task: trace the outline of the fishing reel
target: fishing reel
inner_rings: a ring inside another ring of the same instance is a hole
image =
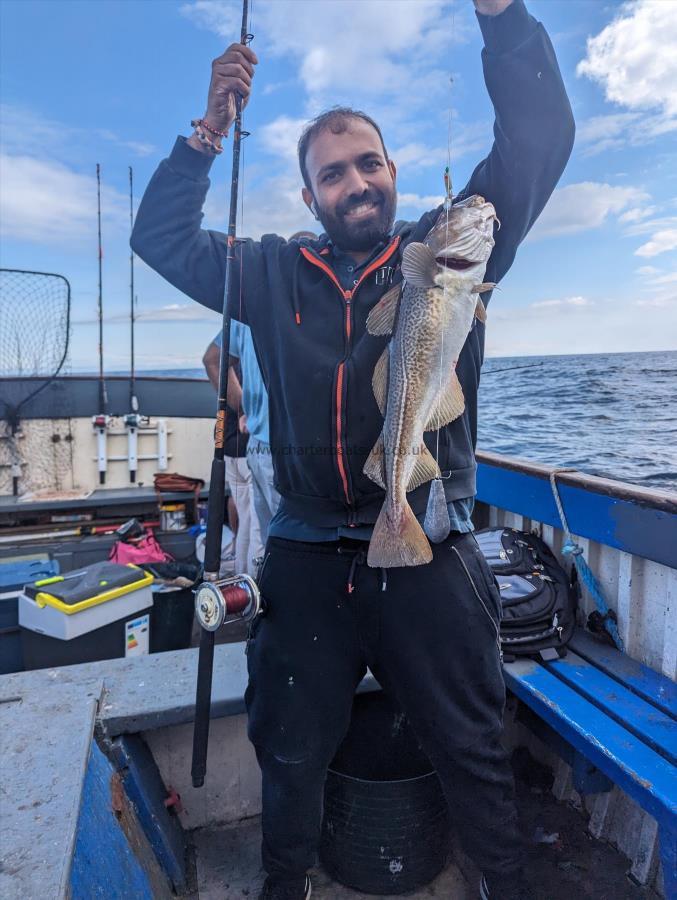
[[[203,629],[210,632],[218,630],[222,625],[231,623],[240,619],[248,622],[264,611],[262,600],[256,581],[246,574],[229,576],[212,581],[204,581],[195,590],[195,611],[197,619]]]

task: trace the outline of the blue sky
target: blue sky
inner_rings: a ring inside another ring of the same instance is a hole
[[[96,162],[102,164],[106,368],[117,371],[128,367],[129,252],[128,166],[133,166],[136,200],[178,133],[190,134],[190,119],[204,111],[211,60],[239,35],[240,5],[218,0],[45,0],[1,0],[0,84],[2,157],[0,207],[2,266],[63,273],[73,286],[72,371],[97,368]],[[560,185],[492,302],[487,337],[489,356],[677,349],[677,1],[531,0],[529,10],[546,25],[556,49],[578,125],[576,148]],[[242,233],[255,237],[268,230],[286,235],[314,225],[301,204],[294,146],[303,121],[326,106],[343,102],[366,110],[382,124],[388,150],[399,166],[399,218],[414,218],[439,200],[447,151],[448,117],[452,108],[451,146],[454,184],[459,189],[491,143],[492,112],[481,74],[481,35],[469,0],[253,0],[254,47],[260,60],[245,126],[253,133],[245,145]],[[194,368],[219,324],[216,316],[194,304],[137,261],[137,367]],[[205,224],[223,229],[231,159],[226,151],[213,167]]]

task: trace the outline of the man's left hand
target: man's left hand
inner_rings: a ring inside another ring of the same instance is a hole
[[[477,12],[483,15],[492,16],[500,15],[514,0],[473,0]]]

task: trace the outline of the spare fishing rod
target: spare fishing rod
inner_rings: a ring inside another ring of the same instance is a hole
[[[226,399],[230,336],[230,306],[235,256],[236,232],[241,140],[247,133],[242,131],[242,98],[236,93],[229,217],[227,234],[222,336],[219,371],[217,412],[214,436],[214,454],[211,469],[204,565],[204,580],[195,593],[196,616],[201,626],[196,695],[191,776],[193,787],[201,787],[205,781],[208,738],[209,734],[215,631],[230,617],[253,619],[261,610],[260,594],[255,582],[247,575],[236,575],[223,579],[219,578],[222,536],[225,514],[225,454],[224,447],[228,410]],[[248,0],[243,0],[240,43],[248,45],[254,36],[248,33]]]
[[[514,371],[520,369],[525,369],[543,366],[543,362],[538,363],[526,364],[495,369],[488,370],[482,373],[483,377],[509,371]]]
[[[96,163],[97,189],[98,256],[98,309],[99,341],[98,345],[99,357],[99,413],[93,417],[92,421],[97,435],[97,456],[99,476],[99,482],[102,486],[106,481],[107,459],[106,434],[109,420],[108,413],[108,398],[104,374],[103,347],[103,303],[102,280],[102,258],[101,207],[101,185],[100,164]]]
[[[130,248],[130,374],[129,397],[130,411],[124,418],[124,423],[127,429],[128,441],[128,459],[129,479],[131,484],[135,484],[138,461],[138,431],[140,424],[139,405],[135,389],[135,306],[136,300],[134,282],[134,251]],[[133,206],[133,170],[129,165],[129,194],[130,216],[130,236],[133,230],[134,221]]]

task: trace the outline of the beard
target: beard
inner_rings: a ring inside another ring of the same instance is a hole
[[[394,189],[387,193],[379,189],[372,187],[360,195],[354,195],[348,198],[331,211],[322,207],[315,201],[319,220],[329,237],[338,248],[345,252],[362,252],[370,250],[388,237],[394,223],[396,203],[396,194]],[[375,204],[374,214],[366,220],[352,222],[346,218],[349,211],[366,202]]]

